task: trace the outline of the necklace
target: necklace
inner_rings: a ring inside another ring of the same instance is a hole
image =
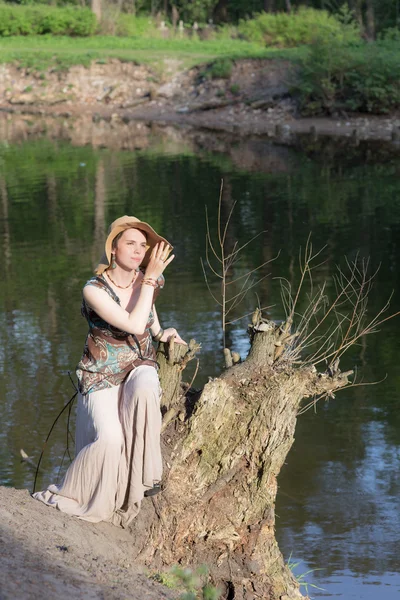
[[[118,288],[121,289],[126,289],[130,287],[135,281],[137,277],[137,272],[136,270],[132,280],[127,286],[123,286],[119,285],[113,280],[107,270],[106,272],[107,276],[113,284],[114,285]]]

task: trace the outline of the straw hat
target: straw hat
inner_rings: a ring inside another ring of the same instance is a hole
[[[110,226],[108,236],[105,243],[105,251],[95,271],[95,273],[99,275],[111,266],[111,253],[113,241],[118,234],[129,228],[135,228],[145,232],[147,239],[147,249],[143,260],[141,266],[146,267],[149,261],[150,255],[152,250],[156,244],[162,241],[164,242],[172,248],[171,244],[164,238],[158,235],[150,225],[140,220],[133,216],[126,216],[126,215],[115,220]]]

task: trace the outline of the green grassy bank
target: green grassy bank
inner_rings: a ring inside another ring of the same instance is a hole
[[[282,57],[291,60],[298,60],[307,53],[307,47],[281,49],[272,47],[266,48],[255,43],[239,40],[228,39],[204,41],[188,39],[179,40],[175,39],[137,38],[113,36],[98,36],[77,38],[66,36],[54,36],[48,35],[0,37],[0,59],[2,63],[17,62],[22,66],[40,70],[52,67],[65,68],[78,64],[88,66],[92,60],[105,61],[111,58],[117,58],[121,60],[158,65],[165,59],[172,59],[180,61],[183,68],[212,61],[218,58],[229,58],[233,60],[248,58],[271,58]]]
[[[90,10],[75,7],[59,8],[48,6],[13,6],[0,5],[0,45],[0,63],[11,63],[38,71],[63,70],[78,64],[87,66],[93,61],[104,63],[112,58],[147,64],[159,73],[166,69],[178,70],[219,60],[232,61],[243,59],[272,59],[283,58],[294,63],[296,76],[289,82],[303,115],[330,114],[338,110],[383,114],[400,109],[400,32],[393,28],[380,36],[379,41],[368,43],[362,39],[360,30],[347,11],[336,17],[325,11],[305,8],[291,14],[262,14],[232,26],[205,29],[207,36],[202,38],[199,32],[178,32],[169,25],[162,32],[149,17],[136,18],[131,15],[120,15],[115,21],[115,31],[121,35],[102,35],[105,25],[97,23]]]

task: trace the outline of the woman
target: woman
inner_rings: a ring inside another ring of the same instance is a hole
[[[90,326],[82,358],[77,368],[79,386],[76,433],[76,457],[68,470],[60,487],[53,485],[43,492],[34,493],[35,498],[64,512],[92,522],[108,521],[124,527],[138,514],[143,495],[152,495],[161,490],[162,463],[160,447],[160,391],[153,341],[166,341],[173,336],[177,343],[185,343],[174,328],[162,330],[154,305],[155,299],[164,282],[163,272],[175,257],[168,255],[173,248],[147,224],[133,217],[123,216],[112,223],[105,245],[105,253],[96,270],[97,275],[88,281],[83,288],[82,312]]]

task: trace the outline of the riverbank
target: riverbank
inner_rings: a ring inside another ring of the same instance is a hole
[[[0,65],[0,110],[9,113],[59,116],[72,119],[84,115],[94,120],[139,121],[189,125],[194,127],[233,133],[238,136],[265,135],[280,139],[296,134],[309,133],[315,138],[321,135],[351,138],[354,143],[364,140],[382,140],[396,143],[400,141],[400,113],[396,112],[386,116],[351,114],[343,111],[333,116],[301,118],[298,113],[296,100],[291,94],[291,82],[295,68],[292,62],[279,59],[246,59],[230,61],[224,72],[215,71],[215,65],[201,66],[185,69],[179,60],[163,59],[162,75],[149,65],[110,59],[105,64],[93,61],[88,67],[77,65],[63,71],[50,68],[42,72],[9,64]]]
[[[72,600],[124,600],[128,597],[133,600],[173,600],[178,595],[148,577],[144,570],[134,563],[133,543],[129,532],[106,523],[92,524],[70,517],[33,500],[27,490],[17,490],[0,486],[0,544],[1,550],[0,573],[0,596],[2,600],[37,598],[44,596],[48,598],[67,597]]]

